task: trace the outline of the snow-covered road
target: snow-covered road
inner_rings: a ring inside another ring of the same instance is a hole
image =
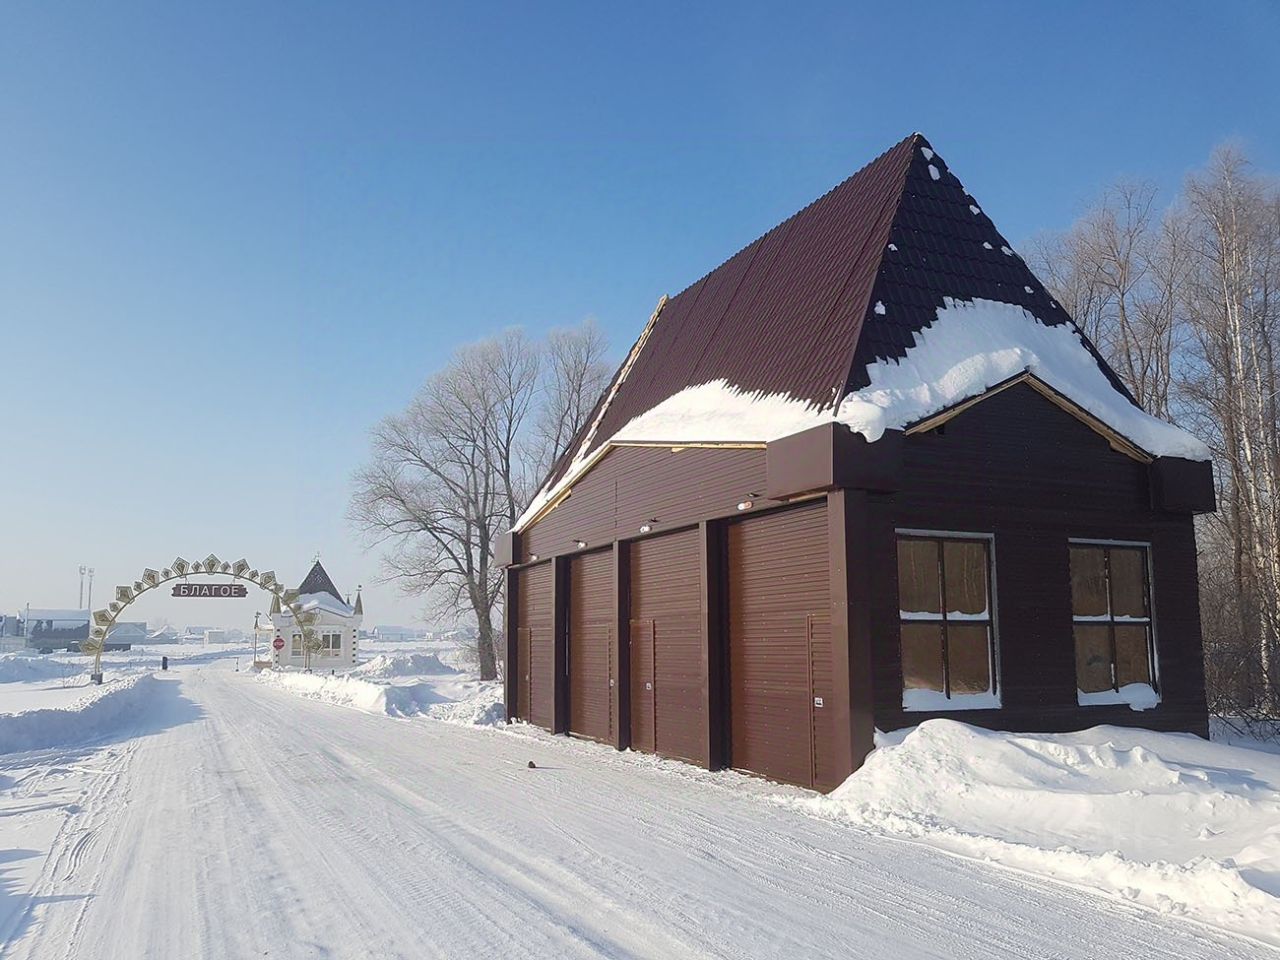
[[[185,669],[156,683],[156,707],[132,733],[92,748],[0,758],[0,782],[72,808],[57,835],[0,858],[0,897],[21,898],[0,914],[0,954],[21,958],[197,958],[651,957],[1100,958],[1239,958],[1275,955],[1255,943],[1081,892],[798,813],[768,800],[784,788],[545,736],[374,716],[308,700],[233,672],[225,662]],[[6,859],[43,856],[33,890],[4,883]],[[71,777],[82,793],[59,797],[58,777]]]

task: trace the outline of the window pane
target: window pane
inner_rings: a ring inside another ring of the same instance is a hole
[[[950,673],[950,691],[953,696],[958,695],[988,692],[991,688],[990,665],[989,629],[986,624],[962,624],[950,623],[947,628],[947,644]]]
[[[1112,597],[1112,612],[1115,617],[1133,617],[1144,618],[1148,616],[1145,575],[1145,550],[1129,548],[1111,548],[1110,553],[1110,574]]]
[[[1116,662],[1116,682],[1120,687],[1130,683],[1151,683],[1151,674],[1149,660],[1148,628],[1145,624],[1139,625],[1125,625],[1117,624],[1115,628]]]
[[[978,541],[944,541],[945,598],[949,614],[988,615],[987,564],[987,552],[985,543]]]
[[[1105,550],[1101,547],[1071,546],[1070,551],[1070,569],[1073,603],[1073,615],[1077,617],[1108,615],[1107,591],[1105,569]]]
[[[898,541],[898,580],[901,612],[941,614],[939,583],[938,552],[936,541],[903,539]]]
[[[937,624],[903,622],[901,626],[901,637],[904,689],[921,689],[943,691],[942,646],[941,626]]]
[[[1077,687],[1081,692],[1092,693],[1112,689],[1111,660],[1109,629],[1106,624],[1074,624]]]

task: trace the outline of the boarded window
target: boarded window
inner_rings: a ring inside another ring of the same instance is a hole
[[[1078,689],[1083,693],[1099,693],[1137,683],[1154,685],[1154,658],[1147,548],[1143,546],[1073,543],[1070,548],[1073,624]]]
[[[903,535],[898,538],[898,581],[900,604],[900,633],[904,690],[934,691],[946,698],[995,692],[994,650],[991,593],[991,563],[990,540]]]

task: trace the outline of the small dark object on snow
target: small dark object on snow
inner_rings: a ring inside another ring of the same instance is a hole
[[[529,762],[528,760],[528,768],[531,769],[536,769],[536,765],[534,761],[530,760]]]

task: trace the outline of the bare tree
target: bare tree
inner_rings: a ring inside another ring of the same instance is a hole
[[[589,319],[576,328],[557,328],[548,335],[545,355],[542,405],[536,420],[532,456],[537,478],[541,479],[564,452],[588,418],[609,383],[611,369],[605,362],[608,342],[594,320]]]
[[[502,570],[493,562],[497,537],[512,527],[531,497],[546,457],[563,450],[602,391],[604,338],[593,323],[577,329],[554,331],[546,345],[536,345],[517,329],[459,349],[443,370],[431,376],[404,412],[387,417],[373,432],[371,461],[356,473],[349,515],[371,542],[385,544],[384,572],[408,594],[425,596],[442,613],[463,613],[474,619],[477,631],[476,654],[482,679],[496,678],[498,659],[498,614],[502,600]]]
[[[1148,183],[1123,181],[1106,190],[1097,204],[1064,234],[1039,238],[1033,245],[1032,261],[1049,289],[1101,351],[1144,408],[1158,416],[1169,416],[1177,335],[1177,287],[1186,269],[1187,248],[1185,223],[1174,213],[1158,218],[1155,211],[1156,190]]]
[[[477,654],[482,680],[497,677],[494,612],[500,601],[502,578],[493,558],[496,539],[518,513],[522,491],[517,448],[528,418],[537,383],[538,357],[534,346],[518,331],[508,331],[499,337],[461,348],[442,371],[432,376],[403,413],[388,417],[373,431],[371,462],[356,474],[350,516],[372,539],[390,547],[383,561],[387,575],[409,593],[429,596],[444,609],[471,613],[477,626]]]

